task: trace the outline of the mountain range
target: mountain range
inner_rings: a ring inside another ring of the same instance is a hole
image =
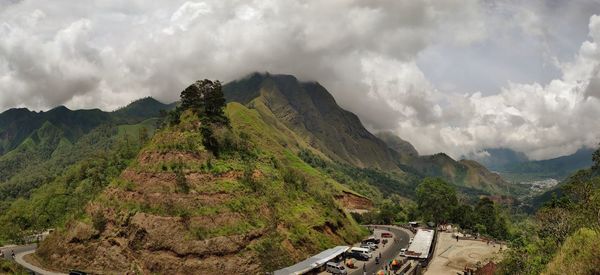
[[[441,177],[455,186],[460,192],[472,196],[510,193],[512,187],[498,175],[476,162],[467,160],[456,161],[443,153],[422,156],[406,141],[390,133],[370,133],[356,115],[340,107],[328,91],[317,82],[302,82],[293,76],[256,73],[224,85],[223,92],[228,104],[225,110],[231,126],[197,130],[202,123],[189,112],[178,113],[174,126],[161,116],[162,111],[174,109],[177,104],[163,104],[151,98],[144,98],[113,112],[97,110],[70,110],[62,106],[46,112],[34,112],[24,109],[13,109],[0,114],[0,142],[2,146],[0,178],[0,240],[19,238],[15,233],[56,226],[60,229],[45,242],[36,254],[40,262],[55,269],[78,268],[90,271],[111,270],[117,273],[132,271],[167,273],[192,273],[200,268],[214,274],[222,270],[233,273],[272,271],[335,244],[354,242],[365,235],[347,211],[368,209],[383,198],[395,194],[408,199],[414,198],[416,187],[424,177]],[[217,155],[204,142],[206,133],[212,133],[214,141],[221,149]],[[262,253],[270,255],[258,261],[249,261]]]
[[[592,167],[592,155],[595,149],[584,147],[572,154],[545,160],[529,160],[525,154],[505,148],[488,149],[484,150],[487,154],[478,157],[471,155],[470,158],[475,160],[482,164],[491,170],[499,173],[508,180],[515,182],[543,180],[552,178],[561,181],[576,171],[587,168]]]
[[[10,109],[0,114],[0,199],[6,200],[29,195],[31,190],[50,181],[59,174],[65,168],[87,157],[94,152],[106,150],[115,139],[125,134],[137,137],[139,128],[144,127],[150,134],[156,127],[156,118],[160,116],[160,111],[171,109],[174,105],[163,104],[152,98],[144,98],[131,103],[126,107],[113,112],[105,112],[98,109],[86,110],[71,110],[63,106],[57,107],[46,112],[36,112],[25,109]]]
[[[317,82],[300,82],[292,75],[276,75],[255,73],[243,79],[229,83],[223,87],[227,101],[241,103],[260,112],[270,112],[281,122],[305,139],[309,144],[325,154],[329,159],[350,164],[362,168],[370,168],[414,175],[420,178],[428,176],[441,177],[453,183],[459,187],[493,193],[506,194],[508,185],[502,178],[490,172],[486,168],[471,161],[455,161],[444,153],[428,156],[420,156],[411,144],[390,133],[381,133],[377,136],[369,132],[362,124],[357,116],[341,108],[327,90]]]

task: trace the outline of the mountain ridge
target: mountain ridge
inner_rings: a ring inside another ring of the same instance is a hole
[[[289,75],[264,74],[254,73],[243,78],[224,85],[224,94],[229,102],[238,102],[251,107],[260,101],[291,129],[298,133],[309,143],[327,155],[331,160],[345,162],[363,168],[381,169],[403,173],[415,170],[421,177],[432,176],[441,177],[452,182],[458,186],[484,188],[484,191],[506,193],[507,182],[480,165],[466,165],[456,161],[443,153],[430,156],[420,156],[411,144],[390,134],[383,134],[386,141],[369,132],[362,124],[358,116],[338,106],[332,95],[317,82],[300,82],[296,77]]]

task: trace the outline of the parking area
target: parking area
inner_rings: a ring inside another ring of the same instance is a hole
[[[381,240],[377,248],[371,251],[372,257],[366,261],[349,258],[339,264],[343,264],[349,274],[353,275],[372,274],[380,270],[384,270],[387,264],[394,259],[399,258],[398,254],[402,248],[407,248],[410,237],[411,237],[408,232],[397,228],[378,226],[380,227],[373,227],[373,232],[372,236]],[[357,243],[352,246],[355,247],[360,247],[362,243]],[[330,272],[324,271],[318,274],[331,274]],[[382,236],[389,236],[386,238],[382,238]],[[348,266],[349,260],[352,264]]]

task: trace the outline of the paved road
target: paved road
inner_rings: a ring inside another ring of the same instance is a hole
[[[402,248],[407,248],[410,236],[407,230],[401,229],[396,227],[388,226],[382,226],[374,225],[370,227],[372,227],[383,230],[391,232],[395,237],[399,239],[399,243],[394,243],[393,239],[387,239],[390,241],[386,245],[385,249],[382,249],[382,259],[379,264],[376,264],[374,259],[377,253],[377,257],[379,253],[378,251],[374,253],[373,258],[366,262],[358,261],[357,265],[358,269],[353,270],[348,274],[353,275],[363,275],[363,264],[367,263],[366,264],[366,274],[370,275],[375,273],[380,270],[384,270],[383,269],[384,264],[396,257]],[[380,239],[380,235],[376,237]]]
[[[25,261],[24,258],[26,255],[34,253],[37,246],[36,244],[27,245],[10,247],[3,248],[1,249],[5,256],[3,257],[6,259],[12,260],[12,251],[16,254],[14,259],[17,263],[30,271],[32,271],[36,274],[47,275],[67,275],[64,273],[60,273],[49,271],[43,269],[33,265]]]
[[[31,244],[29,245],[16,246],[8,247],[1,247],[0,249],[3,253],[5,259],[12,260],[11,254],[13,250],[15,254],[23,253],[21,252],[33,251],[37,248],[37,244]]]

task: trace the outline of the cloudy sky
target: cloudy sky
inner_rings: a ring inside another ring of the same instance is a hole
[[[93,1],[0,0],[0,111],[13,107],[43,110],[59,105],[75,108],[99,108],[111,110],[138,98],[149,95],[166,102],[175,101],[181,90],[196,79],[209,78],[230,81],[254,71],[293,74],[304,80],[318,81],[332,93],[343,107],[358,114],[365,125],[374,131],[391,130],[412,143],[423,154],[444,151],[455,157],[471,153],[481,153],[484,148],[505,147],[524,152],[532,159],[543,159],[571,153],[583,146],[595,146],[600,140],[600,0],[494,1],[459,0],[329,1],[221,1],[129,1],[115,0]]]

